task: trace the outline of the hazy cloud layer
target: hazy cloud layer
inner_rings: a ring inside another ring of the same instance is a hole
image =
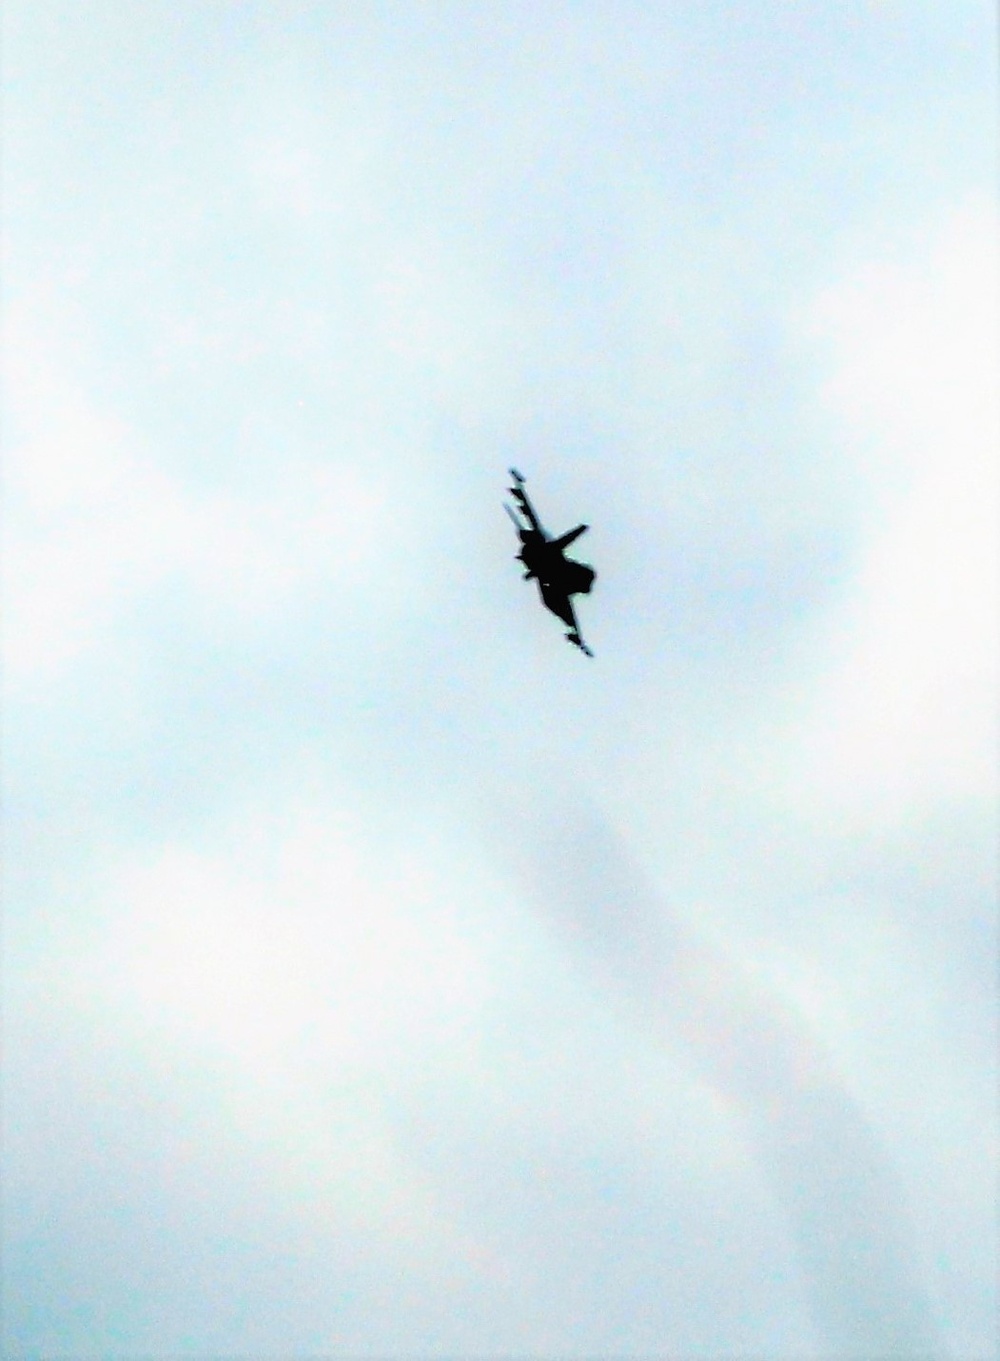
[[[13,1354],[991,1355],[995,1344],[998,347],[995,21],[980,4],[869,7],[512,5],[46,4],[5,7],[5,564],[4,1348]],[[574,654],[518,576],[501,500],[509,464],[521,466],[552,529],[587,520],[598,584],[582,606],[594,663]]]

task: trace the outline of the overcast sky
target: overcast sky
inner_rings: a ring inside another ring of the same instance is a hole
[[[5,1355],[658,1355],[674,1357],[993,1356],[996,1341],[998,472],[997,33],[986,0],[779,3],[408,0],[8,0],[4,7],[5,840],[2,1317]],[[500,504],[514,463],[551,530],[592,525],[573,550],[599,573],[579,612],[593,661],[567,645],[512,559],[517,544]]]

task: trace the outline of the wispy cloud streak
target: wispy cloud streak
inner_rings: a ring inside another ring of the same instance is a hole
[[[697,936],[645,878],[616,833],[594,812],[581,809],[542,834],[518,838],[527,849],[523,866],[529,889],[605,984],[628,993],[668,1045],[684,1052],[741,1118],[754,1158],[782,1209],[798,1254],[802,1290],[807,1298],[821,1354],[863,1357],[943,1357],[945,1352],[912,1249],[904,1198],[892,1163],[860,1106],[848,1090],[823,1045],[806,1024],[739,967],[721,948]]]

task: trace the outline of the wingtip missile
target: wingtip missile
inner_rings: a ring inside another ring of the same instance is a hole
[[[572,631],[565,634],[566,641],[569,641],[586,655],[591,658],[595,655],[589,647],[583,640],[578,631]]]

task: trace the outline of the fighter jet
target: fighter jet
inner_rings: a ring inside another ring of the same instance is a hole
[[[593,567],[565,557],[565,549],[589,528],[584,523],[558,537],[550,537],[541,524],[524,490],[525,477],[512,467],[509,471],[514,483],[509,489],[517,507],[518,514],[505,502],[504,507],[519,535],[521,550],[515,558],[525,566],[523,580],[537,579],[543,604],[570,628],[564,637],[589,657],[594,655],[582,638],[576,619],[571,596],[589,593],[596,575]]]

